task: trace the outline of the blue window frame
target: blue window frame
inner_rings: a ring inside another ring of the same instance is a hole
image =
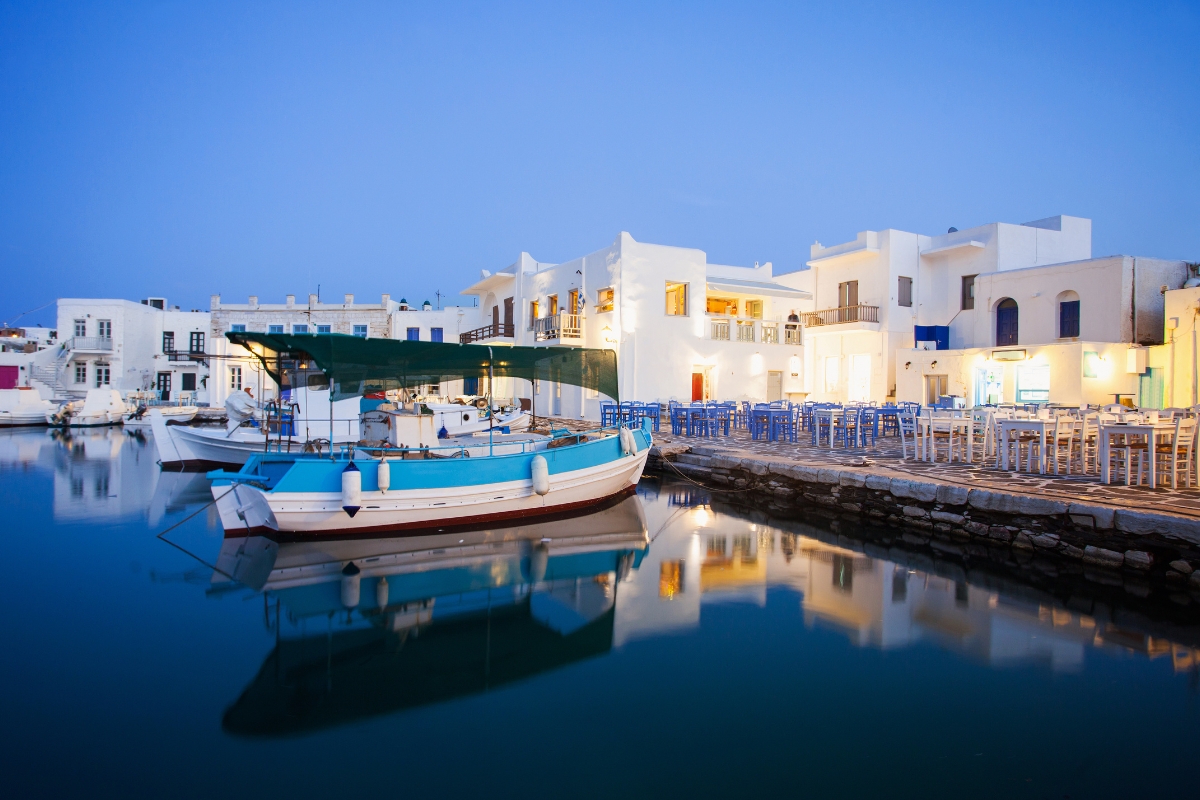
[[[272,324],[274,325],[269,325],[268,333],[273,334],[283,334],[284,330],[284,325],[276,325]]]
[[[443,342],[443,328],[437,327],[435,328],[431,328],[431,337],[430,341],[435,342]]]
[[[465,377],[463,380],[463,395],[478,395],[479,391],[479,381],[478,377]]]
[[[407,340],[412,341],[420,341],[420,331],[419,327],[407,327]]]
[[[293,324],[292,329],[293,334],[306,334],[309,332],[307,324]]]
[[[1080,300],[1060,302],[1059,338],[1077,338],[1080,334]]]
[[[331,325],[316,325],[316,332],[319,334],[327,334],[331,333]]]
[[[246,332],[246,324],[231,324],[231,332]]]
[[[353,335],[357,337],[363,338],[367,338],[368,332],[367,325],[353,325]]]

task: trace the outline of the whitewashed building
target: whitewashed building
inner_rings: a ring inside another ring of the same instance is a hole
[[[163,400],[207,402],[209,368],[205,355],[210,324],[208,312],[171,307],[164,298],[149,298],[140,302],[117,299],[83,299],[66,298],[57,300],[57,345],[34,354],[32,377],[59,398],[82,397],[92,388],[112,387],[127,396],[130,392],[154,392]]]
[[[291,334],[339,333],[361,337],[456,342],[468,324],[473,323],[475,309],[452,307],[436,310],[427,300],[418,307],[410,306],[407,300],[393,301],[390,294],[383,294],[379,302],[356,302],[353,294],[345,294],[340,303],[321,302],[317,295],[310,293],[306,303],[296,303],[296,295],[287,295],[283,304],[260,303],[258,296],[251,296],[245,304],[222,303],[220,295],[212,295],[210,302],[212,352],[215,357],[211,396],[213,405],[221,405],[231,390],[251,386],[260,400],[275,397],[279,388],[244,348],[230,343],[225,336],[230,332],[249,332]]]
[[[1112,403],[1117,395],[1136,395],[1146,355],[1127,357],[1129,350],[1162,341],[1163,290],[1179,288],[1188,275],[1184,262],[1125,256],[1091,258],[1091,221],[1063,215],[1022,224],[994,223],[934,237],[894,230],[860,232],[854,241],[829,247],[813,244],[807,270],[780,279],[813,291],[816,306],[804,316],[810,371],[805,377],[812,400],[912,400],[927,403],[947,394],[963,397],[968,404],[990,402]]]
[[[478,326],[463,332],[462,342],[501,345],[555,345],[613,349],[617,352],[620,398],[643,400],[744,399],[759,400],[778,399],[801,388],[803,353],[799,326],[788,328],[787,315],[812,296],[807,291],[777,282],[770,263],[746,267],[710,264],[702,250],[636,242],[630,234],[622,232],[609,247],[561,264],[539,262],[525,252],[510,266],[495,273],[483,270],[479,281],[461,293],[478,298]],[[538,383],[536,413],[597,420],[600,398],[595,392],[577,387]],[[531,389],[526,381],[499,381],[494,394],[529,399]]]

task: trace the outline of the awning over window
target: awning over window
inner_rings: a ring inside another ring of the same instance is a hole
[[[707,288],[711,291],[727,291],[739,293],[781,297],[795,299],[811,299],[812,295],[808,292],[775,283],[718,278],[707,278]]]

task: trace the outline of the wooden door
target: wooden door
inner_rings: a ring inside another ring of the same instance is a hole
[[[0,389],[13,389],[18,386],[19,372],[19,366],[15,365],[4,365],[0,367]]]
[[[169,401],[171,398],[172,373],[168,372],[157,372],[156,388],[161,401]]]
[[[999,303],[996,314],[996,346],[1014,346],[1018,344],[1018,304],[1010,298],[1006,298]]]
[[[767,398],[768,402],[782,401],[782,371],[768,371],[767,380]]]
[[[700,401],[704,400],[704,377],[703,373],[692,373],[692,388],[691,401]]]

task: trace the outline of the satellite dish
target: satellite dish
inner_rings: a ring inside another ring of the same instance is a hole
[[[958,232],[958,229],[955,227],[950,227],[947,232],[947,233],[951,233]]]

